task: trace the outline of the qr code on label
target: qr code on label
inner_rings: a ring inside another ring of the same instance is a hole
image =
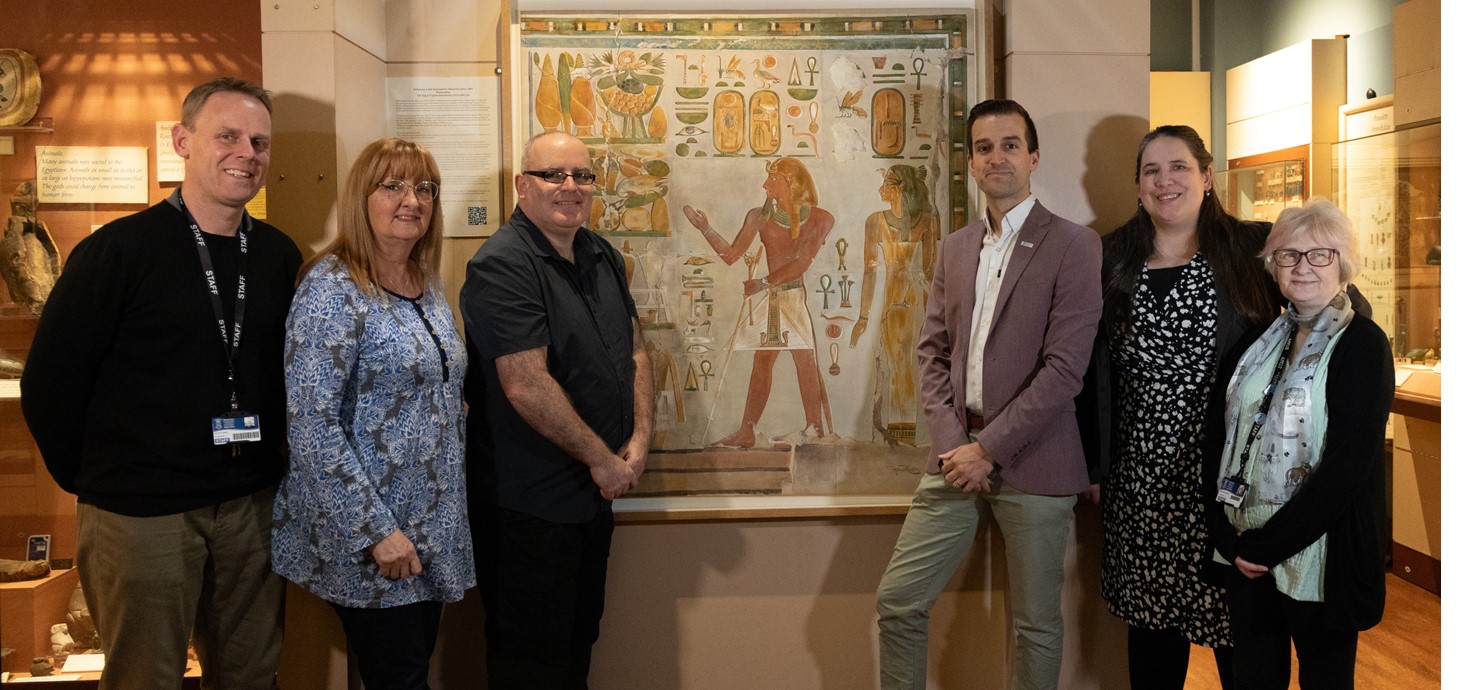
[[[487,224],[487,211],[486,207],[478,206],[470,206],[468,209],[468,215],[467,224],[470,226],[478,226]]]

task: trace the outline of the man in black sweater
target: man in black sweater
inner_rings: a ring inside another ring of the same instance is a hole
[[[78,568],[86,599],[109,657],[101,688],[178,687],[184,670],[190,634],[196,646],[206,687],[271,689],[282,640],[282,581],[270,571],[270,527],[274,488],[284,469],[283,328],[302,256],[290,237],[248,216],[244,207],[264,182],[270,159],[272,103],[267,91],[239,79],[223,78],[196,87],[183,102],[182,122],[172,132],[174,149],[185,161],[185,183],[163,202],[108,224],[77,244],[44,309],[21,382],[23,413],[52,476],[63,489],[78,495]]]

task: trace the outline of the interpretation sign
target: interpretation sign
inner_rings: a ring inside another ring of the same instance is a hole
[[[43,203],[107,203],[148,204],[147,180],[148,164],[146,147],[37,146],[36,151],[38,186],[38,202]]]

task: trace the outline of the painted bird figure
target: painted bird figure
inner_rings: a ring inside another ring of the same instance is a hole
[[[768,70],[761,67],[761,61],[757,59],[753,60],[754,66],[753,73],[758,80],[760,80],[762,89],[769,88],[772,83],[778,83],[782,80]]]

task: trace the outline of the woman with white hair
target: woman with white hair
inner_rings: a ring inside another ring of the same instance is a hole
[[[1393,360],[1386,335],[1371,319],[1355,313],[1345,287],[1359,271],[1359,251],[1351,223],[1330,201],[1315,199],[1280,214],[1259,256],[1289,302],[1285,313],[1261,332],[1239,358],[1224,363],[1217,380],[1228,384],[1222,428],[1207,429],[1206,454],[1210,536],[1219,562],[1226,564],[1226,587],[1232,622],[1234,687],[1256,690],[1289,687],[1290,645],[1298,655],[1301,688],[1352,688],[1358,632],[1378,624],[1384,605],[1384,561],[1380,532],[1384,508],[1383,454],[1386,422],[1394,392]]]

